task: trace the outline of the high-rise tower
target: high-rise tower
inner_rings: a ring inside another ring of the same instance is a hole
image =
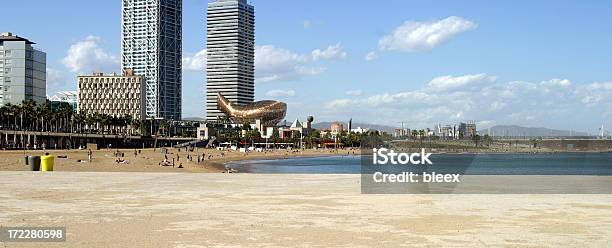
[[[254,7],[248,4],[246,0],[218,0],[208,4],[207,23],[207,69],[206,120],[211,121],[224,116],[223,112],[217,108],[217,93],[220,93],[231,102],[237,104],[247,104],[254,101],[254,58],[255,32]]]
[[[24,101],[34,100],[38,105],[46,102],[46,54],[32,46],[34,43],[29,40],[7,32],[8,33],[0,33],[0,106],[7,104],[19,105]]]
[[[121,67],[122,71],[132,69],[135,75],[144,76],[146,81],[146,101],[145,111],[148,118],[152,117],[175,120],[181,120],[181,108],[182,70],[181,66],[182,52],[182,0],[122,0],[122,35],[121,54],[122,60]]]

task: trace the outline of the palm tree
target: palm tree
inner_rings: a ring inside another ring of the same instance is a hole
[[[58,114],[60,117],[63,123],[62,131],[67,131],[68,129],[68,124],[74,112],[72,106],[71,106],[67,103],[61,103],[59,108],[58,110]]]
[[[5,105],[10,108],[9,112],[11,116],[12,114],[14,121],[13,130],[17,130],[18,128],[17,121],[20,114],[21,110],[20,106],[9,104]]]
[[[96,121],[93,114],[89,114],[85,115],[85,123],[87,127],[87,133],[92,133],[92,127],[96,122]]]
[[[10,114],[10,108],[5,105],[0,107],[0,126],[2,126],[2,128],[8,128],[9,124],[8,117]]]
[[[141,135],[145,134],[144,133],[141,129],[143,127],[142,125],[142,121],[137,119],[133,119],[131,123],[133,130],[137,130],[137,132]]]
[[[131,134],[131,133],[133,129],[133,124],[134,120],[132,116],[125,114],[123,118],[126,130],[126,134]]]
[[[100,124],[102,125],[102,129],[103,133],[107,130],[108,130],[108,128],[112,123],[112,117],[110,115],[106,114],[102,114],[100,120]]]
[[[72,116],[72,123],[75,124],[76,124],[76,128],[80,134],[81,133],[83,132],[82,127],[82,126],[85,122],[85,117],[83,114],[77,113]]]

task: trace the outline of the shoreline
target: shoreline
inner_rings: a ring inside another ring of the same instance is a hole
[[[236,151],[221,151],[214,149],[197,149],[190,153],[184,148],[180,149],[172,148],[165,148],[169,153],[162,153],[163,149],[106,149],[93,151],[93,161],[88,163],[87,150],[25,150],[26,155],[40,156],[47,152],[55,156],[55,171],[64,171],[105,172],[173,172],[196,173],[218,173],[227,172],[226,164],[249,160],[271,160],[334,156],[359,156],[361,153],[360,149],[324,150],[320,149],[296,150],[269,150],[265,152],[252,152],[247,154]],[[23,150],[1,150],[0,155],[0,171],[26,171],[30,168],[25,165]],[[531,152],[525,151],[484,151],[482,152],[432,152],[436,154],[492,155],[509,154],[582,154],[586,155],[591,154],[610,153],[610,151],[535,151]],[[116,164],[114,153],[118,151],[124,155],[120,158],[127,160],[128,164]],[[159,166],[159,164],[166,156],[169,162],[176,157],[175,166]],[[203,155],[207,156],[205,160],[198,162],[196,156]],[[187,155],[194,156],[191,160],[187,160]],[[184,168],[177,168],[182,164]],[[58,158],[63,155],[67,158]],[[134,151],[138,152],[135,156]]]
[[[334,155],[346,155],[359,150],[341,150],[337,152],[330,150],[306,150],[302,151],[292,150],[269,150],[265,152],[252,152],[248,154],[229,150],[221,151],[214,149],[195,149],[191,152],[184,149],[167,148],[163,149],[105,149],[92,151],[92,161],[90,162],[86,150],[25,150],[25,156],[41,156],[46,153],[55,156],[54,171],[94,172],[167,172],[200,173],[219,173],[226,172],[225,163],[248,160],[266,160],[299,157],[306,157]],[[30,167],[25,165],[24,150],[15,150],[13,151],[0,151],[0,171],[28,171]],[[175,166],[159,166],[165,160],[167,165],[174,163]],[[198,162],[197,156],[203,156],[207,158]],[[125,164],[117,163],[118,158],[127,162]],[[119,156],[115,156],[118,151]],[[163,153],[164,149],[168,152]]]

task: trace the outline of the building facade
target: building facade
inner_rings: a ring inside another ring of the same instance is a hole
[[[107,75],[100,73],[96,73],[91,76],[78,76],[78,113],[86,115],[90,115],[95,113],[110,115],[116,117],[121,117],[128,115],[135,119],[142,120],[146,118],[146,111],[145,107],[146,101],[146,81],[144,76],[137,76],[128,70],[121,76],[113,74]]]
[[[32,45],[35,43],[11,33],[0,33],[0,106],[7,104],[19,105],[25,100],[32,100],[39,104],[45,103],[46,99],[46,53],[36,49]]]
[[[214,121],[226,115],[217,107],[217,94],[220,93],[234,104],[245,105],[254,102],[254,75],[255,71],[254,64],[255,26],[254,7],[248,4],[246,0],[217,0],[208,4],[207,27],[207,64],[206,71],[207,75],[206,116],[207,121]]]
[[[135,75],[144,76],[146,80],[146,102],[145,109],[147,117],[180,120],[182,108],[181,96],[182,84],[182,0],[122,0],[122,22],[121,27],[122,33],[121,56],[122,60],[121,65],[122,71],[132,69]]]

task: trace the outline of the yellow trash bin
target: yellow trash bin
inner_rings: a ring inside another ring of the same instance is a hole
[[[54,156],[49,155],[47,156],[42,156],[41,159],[41,171],[53,171],[54,161]]]

